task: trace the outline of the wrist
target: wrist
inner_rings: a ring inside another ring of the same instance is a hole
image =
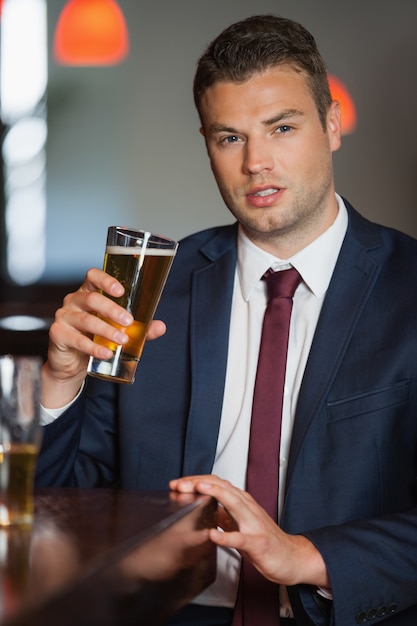
[[[326,565],[321,554],[310,540],[302,535],[294,535],[293,538],[295,550],[297,555],[294,562],[298,563],[295,584],[309,584],[320,588],[327,589],[331,587]]]
[[[42,374],[41,404],[46,409],[60,409],[73,401],[79,393],[85,380],[86,375],[85,370],[76,374],[77,375],[63,377],[61,374],[56,376],[47,363],[43,365]]]

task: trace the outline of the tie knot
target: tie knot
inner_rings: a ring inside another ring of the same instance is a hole
[[[295,268],[290,268],[290,269],[279,271],[274,271],[270,269],[264,274],[263,279],[267,282],[268,302],[276,298],[292,298],[298,285],[301,281],[301,277]]]

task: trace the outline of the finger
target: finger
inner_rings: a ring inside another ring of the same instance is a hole
[[[171,480],[169,484],[170,488],[174,490],[180,491],[185,493],[189,492],[190,493],[198,491],[198,486],[201,482],[203,485],[205,481],[215,480],[215,477],[208,475],[197,475],[191,476],[183,477]]]
[[[101,290],[111,296],[117,298],[123,295],[124,291],[124,287],[117,279],[98,268],[92,268],[87,271],[85,279],[79,290],[86,292],[91,291],[97,291]]]
[[[130,326],[133,322],[133,316],[122,307],[119,303],[114,301],[124,293],[124,287],[119,281],[102,270],[95,268],[91,268],[87,273],[84,282],[76,292],[68,294],[64,299],[63,306],[61,309],[64,313],[68,310],[75,310],[84,311],[97,314],[123,326]]]
[[[55,317],[55,322],[58,326],[67,327],[80,332],[103,337],[117,344],[124,344],[128,339],[126,330],[129,326],[133,317],[122,309],[116,309],[109,307],[105,304],[96,306],[100,311],[92,311],[80,309],[65,308],[57,311]],[[101,297],[104,301],[109,299],[101,295]]]
[[[164,335],[166,331],[166,326],[164,322],[160,320],[153,320],[150,324],[147,333],[147,340],[153,340],[158,338]]]
[[[246,505],[253,504],[257,505],[250,494],[236,487],[229,482],[214,475],[206,475],[204,476],[197,476],[187,477],[180,479],[180,488],[184,487],[183,482],[184,480],[186,489],[188,481],[192,483],[194,489],[202,493],[211,495],[217,499],[232,515],[236,509],[244,503]]]
[[[108,297],[97,291],[83,291],[81,288],[77,291],[65,296],[62,307],[58,309],[55,315],[58,318],[63,317],[65,321],[65,316],[71,311],[97,314],[104,318],[109,319],[122,326],[127,327],[133,323],[133,316],[121,306]]]
[[[185,493],[195,493],[196,489],[194,483],[191,479],[185,479],[179,478],[181,479],[174,479],[169,482],[169,486],[171,490],[180,492]]]
[[[214,529],[210,529],[209,536],[210,540],[217,545],[238,550],[240,553],[244,552],[244,547],[246,543],[244,535],[238,531],[224,532],[222,530]]]

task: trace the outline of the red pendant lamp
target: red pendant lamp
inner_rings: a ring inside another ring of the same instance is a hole
[[[64,65],[87,66],[114,65],[123,61],[127,56],[129,49],[129,37],[123,13],[115,0],[69,0],[63,9],[58,20],[54,36],[53,53],[56,62]]]

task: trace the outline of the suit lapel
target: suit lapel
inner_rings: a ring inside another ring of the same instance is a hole
[[[208,265],[194,272],[191,287],[190,329],[191,387],[191,398],[186,439],[183,471],[185,475],[211,472],[216,449],[222,406],[227,360],[230,317],[236,262],[236,226],[226,231],[208,244],[201,251],[210,261]]]
[[[308,429],[324,402],[348,346],[352,334],[366,304],[371,295],[372,289],[380,270],[380,266],[368,253],[365,247],[355,236],[348,232],[332,277],[319,319],[299,394],[290,452],[286,483],[288,487],[297,458]],[[368,240],[368,248],[380,245],[373,230],[372,236]],[[362,218],[355,213],[354,220]],[[364,224],[371,225],[365,219]]]

